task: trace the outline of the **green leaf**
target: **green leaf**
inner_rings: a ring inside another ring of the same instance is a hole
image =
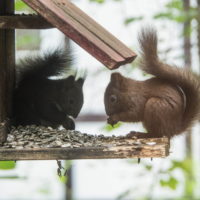
[[[50,194],[50,190],[46,188],[42,188],[38,190],[38,192],[45,195]]]
[[[170,1],[170,2],[166,4],[166,7],[169,9],[175,9],[180,11],[183,10],[183,1],[177,0],[174,0]]]
[[[146,170],[150,171],[152,169],[152,165],[145,165]]]
[[[24,2],[20,0],[16,0],[15,3],[15,10],[18,11],[25,11],[29,9],[29,8]]]
[[[130,23],[134,23],[133,22],[142,20],[144,18],[141,16],[137,17],[130,17],[125,19],[124,22],[125,25],[129,25]]]
[[[175,161],[177,160],[172,161],[172,165],[169,169],[169,171],[172,171],[178,168],[179,169],[183,170],[185,173],[190,173],[192,170],[192,166],[191,162],[192,163],[191,159],[186,159],[182,161]]]
[[[178,180],[171,176],[170,177],[168,180],[160,180],[160,185],[163,187],[168,187],[173,190],[175,190],[176,189],[179,182],[178,181]]]
[[[15,176],[0,176],[0,180],[3,179],[11,179],[9,180],[15,179],[19,179],[17,180],[21,179],[19,180],[25,180],[28,178],[26,177],[17,176],[13,175]]]
[[[154,19],[172,19],[172,13],[168,12],[164,12],[166,13],[159,13],[155,15],[154,14]]]
[[[99,3],[100,4],[105,3],[105,0],[88,0],[91,2]]]
[[[104,130],[108,132],[110,132],[120,127],[122,124],[123,123],[119,122],[118,123],[112,126],[113,125],[107,124],[103,127],[103,131]]]
[[[15,168],[16,167],[16,163],[13,161],[0,161],[0,170],[10,170]]]
[[[38,49],[39,47],[40,41],[40,37],[37,31],[30,31],[32,32],[26,31],[26,32],[19,30],[21,31],[17,31],[17,37],[16,44],[16,48],[21,50],[22,49]]]
[[[58,178],[60,179],[60,181],[65,184],[67,183],[68,179],[66,176],[62,176]]]

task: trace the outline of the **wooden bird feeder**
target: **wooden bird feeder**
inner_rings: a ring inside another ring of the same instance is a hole
[[[27,140],[21,149],[21,143],[14,145],[6,141],[7,136],[13,138],[10,132],[8,119],[12,112],[11,105],[15,76],[15,29],[44,29],[56,27],[68,37],[75,41],[79,45],[103,64],[110,69],[114,69],[124,64],[132,62],[136,56],[136,54],[77,7],[74,4],[67,0],[22,0],[39,14],[37,15],[15,15],[14,8],[14,0],[1,0],[0,3],[0,88],[0,143],[6,142],[0,148],[0,160],[31,160],[76,159],[91,159],[114,158],[158,157],[166,157],[169,153],[169,141],[167,138],[153,139],[131,139],[115,137],[100,139],[97,136],[96,141],[99,145],[94,145],[97,143],[91,143],[75,146],[72,145],[67,147],[65,142],[59,146],[49,146],[34,144],[30,147],[25,144],[32,142]],[[37,141],[43,140],[40,137]]]

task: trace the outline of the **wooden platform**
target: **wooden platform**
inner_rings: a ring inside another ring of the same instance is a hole
[[[62,160],[85,159],[99,159],[134,158],[152,158],[165,157],[169,155],[169,141],[167,138],[141,139],[131,139],[124,137],[118,137],[114,136],[108,137],[102,135],[96,136],[86,134],[75,131],[57,130],[49,128],[30,126],[26,127],[20,127],[17,129],[12,129],[11,133],[8,136],[8,141],[4,145],[0,147],[0,160]]]

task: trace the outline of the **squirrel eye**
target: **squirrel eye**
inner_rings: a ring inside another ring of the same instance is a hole
[[[111,95],[110,97],[110,101],[111,103],[115,103],[117,100],[117,96],[115,95]]]

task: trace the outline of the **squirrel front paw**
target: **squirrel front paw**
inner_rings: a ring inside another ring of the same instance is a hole
[[[67,130],[74,130],[75,129],[75,125],[74,121],[70,118],[68,118],[65,120],[66,121],[62,123],[63,127]]]
[[[113,126],[119,121],[113,118],[114,117],[110,117],[107,119],[107,123]]]
[[[128,138],[137,138],[138,135],[136,131],[132,131],[130,132],[125,136]]]
[[[148,138],[149,136],[149,134],[141,132],[132,131],[130,132],[125,136],[128,138],[139,138],[137,139],[142,138]]]

